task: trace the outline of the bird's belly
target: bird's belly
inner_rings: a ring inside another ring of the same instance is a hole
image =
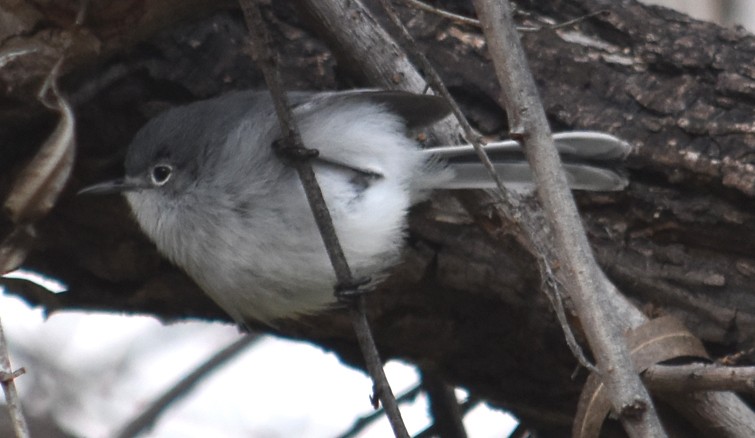
[[[233,202],[214,199],[217,213],[215,221],[201,221],[202,226],[192,225],[185,214],[183,226],[164,227],[169,233],[154,232],[153,236],[159,248],[190,275],[210,297],[239,322],[254,319],[267,323],[282,318],[290,318],[323,310],[335,302],[334,289],[337,281],[323,242],[298,181],[294,180],[287,185],[277,186],[266,197],[287,202],[257,208],[247,214],[232,209]],[[403,241],[406,224],[406,213],[410,203],[408,190],[398,181],[387,179],[380,180],[355,197],[352,186],[340,174],[320,172],[317,177],[322,187],[329,188],[324,193],[341,246],[355,277],[377,277],[397,261]]]
[[[337,280],[321,237],[311,216],[304,220],[298,221],[285,231],[276,235],[262,234],[261,230],[271,229],[257,222],[256,227],[260,232],[217,239],[220,244],[210,251],[218,257],[190,261],[197,266],[186,269],[209,295],[237,321],[255,319],[268,324],[277,319],[294,317],[318,312],[335,303],[334,289]],[[341,244],[354,277],[376,277],[397,261],[404,232],[404,213],[392,222],[371,211],[371,218],[334,212],[334,220]]]

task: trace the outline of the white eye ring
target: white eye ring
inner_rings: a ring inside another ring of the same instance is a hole
[[[164,164],[160,164],[153,167],[150,176],[153,184],[157,186],[161,186],[168,182],[172,174],[173,169],[172,166]]]

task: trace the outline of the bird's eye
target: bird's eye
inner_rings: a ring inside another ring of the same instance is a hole
[[[170,178],[172,171],[172,167],[167,165],[156,165],[152,170],[151,175],[152,181],[155,185],[160,186],[164,185]]]

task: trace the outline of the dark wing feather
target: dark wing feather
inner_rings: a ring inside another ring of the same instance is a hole
[[[301,105],[313,105],[313,107],[341,104],[356,100],[361,101],[368,100],[382,105],[389,111],[399,116],[405,121],[407,128],[412,129],[428,125],[442,119],[450,113],[450,108],[444,99],[438,96],[418,94],[396,90],[378,90],[364,89],[333,92],[313,93],[307,93],[293,92],[288,94],[295,107]]]

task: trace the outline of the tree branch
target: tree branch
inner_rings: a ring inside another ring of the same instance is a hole
[[[0,384],[2,385],[5,395],[7,407],[12,420],[13,428],[17,438],[26,438],[30,437],[27,423],[23,411],[21,402],[13,380],[20,375],[12,370],[5,337],[1,322],[0,323]],[[24,371],[18,370],[22,373]]]
[[[642,372],[642,378],[653,391],[675,393],[681,393],[699,391],[731,391],[755,393],[755,367],[731,367],[714,364],[690,364],[686,365],[655,365]]]
[[[316,156],[317,152],[305,148],[296,126],[278,70],[278,62],[271,48],[271,40],[259,7],[259,0],[239,0],[247,24],[256,58],[271,92],[283,135],[283,150],[293,157],[292,163],[296,169],[337,278],[338,283],[335,287],[336,294],[347,293],[352,296],[351,314],[355,332],[368,372],[372,378],[376,397],[382,402],[394,433],[396,437],[409,437],[408,433],[402,419],[395,397],[387,380],[367,319],[365,307],[364,295],[358,289],[362,280],[355,280],[353,276],[339,241],[329,212],[309,159]]]
[[[430,407],[430,411],[433,419],[434,433],[445,438],[466,438],[467,434],[463,422],[462,410],[456,398],[454,387],[449,385],[438,376],[430,371],[422,370],[422,385],[426,391]]]
[[[338,436],[338,438],[352,438],[356,437],[368,426],[385,414],[385,410],[381,408],[357,419],[347,431]],[[422,391],[421,385],[417,385],[397,397],[397,403],[401,404],[415,399]]]
[[[512,137],[523,142],[537,185],[537,190],[550,226],[556,239],[557,251],[567,275],[567,289],[575,304],[604,381],[608,388],[613,406],[631,437],[661,437],[666,436],[649,395],[633,368],[632,362],[623,337],[622,325],[612,321],[613,305],[599,293],[604,283],[604,278],[594,259],[564,173],[561,168],[560,159],[553,144],[548,123],[513,23],[510,6],[507,1],[473,0],[484,31],[497,76],[503,90]]]
[[[513,218],[520,207],[515,197],[509,195],[509,191],[505,188],[501,179],[484,149],[480,135],[475,132],[436,71],[425,55],[420,51],[389,0],[379,0],[385,11],[392,22],[398,30],[402,47],[423,72],[429,84],[437,94],[443,97],[449,104],[468,141],[472,144],[479,159],[485,168],[491,179],[495,182],[498,192],[509,215]]]

